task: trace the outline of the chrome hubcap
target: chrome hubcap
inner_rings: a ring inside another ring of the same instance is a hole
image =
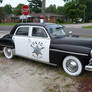
[[[11,56],[11,49],[7,48],[6,51],[7,55],[10,56]]]
[[[75,60],[70,59],[70,60],[67,61],[66,66],[67,70],[72,73],[76,72],[78,69],[78,65]]]
[[[9,49],[6,51],[9,53],[12,51]]]

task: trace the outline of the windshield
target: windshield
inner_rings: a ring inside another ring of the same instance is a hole
[[[53,37],[61,37],[66,35],[66,33],[64,31],[64,27],[60,25],[51,25],[47,27],[49,34]]]

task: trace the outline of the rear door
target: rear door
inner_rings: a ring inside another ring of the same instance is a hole
[[[13,40],[15,44],[15,54],[18,55],[26,57],[28,56],[28,47],[27,49],[28,44],[28,40],[29,36],[28,38],[29,34],[29,27],[27,26],[21,26],[17,28],[15,33],[12,39],[13,39]]]

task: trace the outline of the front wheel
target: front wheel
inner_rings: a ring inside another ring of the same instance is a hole
[[[6,47],[4,47],[4,51],[3,49],[4,54],[7,59],[12,59],[14,55],[14,50],[10,48]]]
[[[73,56],[68,56],[64,58],[63,63],[63,68],[66,73],[72,76],[77,76],[81,74],[82,72],[82,65],[80,61],[77,57]]]

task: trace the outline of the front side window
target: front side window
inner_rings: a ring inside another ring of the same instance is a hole
[[[24,36],[28,36],[29,28],[30,27],[21,27],[17,30],[16,35]]]
[[[54,37],[61,37],[66,35],[66,34],[63,27],[60,25],[49,25],[51,26],[47,26],[48,31],[51,36]]]
[[[48,37],[44,29],[42,28],[37,27],[33,27],[32,34],[32,36],[39,37]]]

